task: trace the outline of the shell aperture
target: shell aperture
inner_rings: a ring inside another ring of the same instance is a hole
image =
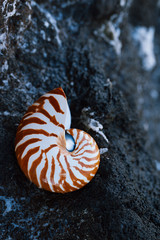
[[[72,138],[72,134],[71,136],[70,134],[66,132],[65,135],[66,144],[66,148],[69,152],[73,152],[73,151],[75,148],[75,141],[73,137]]]
[[[90,135],[83,131],[78,129],[70,129],[71,121],[71,115],[65,94],[62,88],[57,88],[45,94],[30,106],[19,124],[16,135],[15,146],[15,150],[18,162],[22,171],[23,171],[27,178],[39,187],[49,191],[62,193],[71,192],[79,189],[86,185],[94,176],[98,169],[100,161],[100,155],[98,147],[94,139]]]

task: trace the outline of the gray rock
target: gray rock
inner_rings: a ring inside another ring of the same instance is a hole
[[[160,90],[159,79],[160,75],[159,20],[157,12],[158,6],[155,0],[150,8],[150,1],[145,1],[145,8],[150,15],[144,19],[142,8],[138,1],[96,1],[92,0],[42,1],[30,1],[6,0],[0,2],[0,67],[0,120],[1,126],[0,173],[0,239],[44,239],[69,240],[140,239],[149,240],[160,239],[160,176],[155,163],[158,163],[160,142],[159,99]],[[33,184],[29,182],[21,171],[17,163],[14,151],[14,141],[17,127],[27,108],[44,93],[59,86],[63,87],[68,99],[72,115],[72,126],[89,132],[97,142],[100,148],[109,148],[101,156],[101,162],[99,170],[93,180],[81,190],[63,195],[52,193],[39,189]],[[151,51],[139,56],[139,43],[134,40],[133,33],[138,26],[146,30],[145,26],[155,28],[154,53],[150,45],[146,45]],[[108,144],[104,137],[87,124],[90,117],[103,126],[103,133],[109,140]],[[144,55],[150,59],[151,53],[156,56],[156,63],[147,70],[143,68]],[[138,14],[143,21],[138,21],[133,9],[139,9]]]

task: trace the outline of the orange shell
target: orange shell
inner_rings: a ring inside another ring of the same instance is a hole
[[[39,187],[49,191],[63,193],[71,192],[79,189],[86,185],[94,176],[98,169],[100,162],[100,155],[98,147],[96,143],[92,137],[84,131],[76,129],[68,129],[70,126],[70,113],[66,97],[62,88],[57,88],[45,94],[36,101],[33,105],[28,108],[28,110],[22,119],[17,131],[15,143],[15,150],[18,162],[25,175],[35,184]],[[75,148],[73,152],[69,152],[66,148],[65,131],[72,135],[75,141]]]

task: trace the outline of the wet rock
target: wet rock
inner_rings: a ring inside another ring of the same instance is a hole
[[[158,12],[158,0],[153,1],[149,0],[145,1],[143,0],[137,1],[139,0],[135,0],[132,5],[130,9],[130,17],[132,24],[137,25],[141,25],[149,27],[150,26],[155,26],[157,22]],[[154,11],[154,15],[153,13]]]
[[[144,13],[136,0],[131,6],[131,1],[56,1],[13,1],[7,0],[1,2],[0,22],[1,26],[0,41],[0,60],[1,64],[0,75],[1,82],[0,89],[0,124],[1,133],[0,182],[0,219],[1,239],[54,239],[58,240],[123,239],[159,239],[160,233],[160,202],[159,198],[160,178],[155,163],[159,156],[159,100],[160,88],[159,84],[160,66],[159,32],[157,26],[159,22],[158,14],[155,14],[156,2],[152,8],[145,4],[145,9],[151,14],[140,25],[155,27],[155,34],[154,43],[156,63],[152,70],[146,71],[143,67],[143,62],[139,54],[139,48],[133,37],[136,17],[133,13],[133,7],[140,9],[138,14]],[[39,96],[48,91],[59,86],[63,87],[67,95],[72,115],[72,126],[89,132],[96,140],[100,148],[109,150],[102,154],[100,167],[94,179],[85,187],[78,191],[64,195],[51,193],[39,189],[28,181],[18,166],[14,152],[14,141],[17,127],[28,106],[32,104]],[[108,138],[109,144],[96,128],[103,125],[102,133]],[[96,126],[90,125],[90,119],[94,119]],[[155,20],[150,24],[148,23],[153,15]],[[117,42],[121,46],[119,51],[116,50]]]

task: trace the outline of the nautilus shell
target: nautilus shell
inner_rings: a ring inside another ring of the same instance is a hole
[[[94,139],[84,131],[76,129],[70,129],[71,121],[71,116],[70,111],[65,94],[61,87],[47,93],[42,96],[28,108],[28,110],[21,121],[17,131],[15,143],[15,150],[18,162],[25,175],[35,184],[39,187],[49,191],[62,193],[71,192],[81,188],[87,184],[94,176],[98,169],[100,161],[100,155],[98,147]]]

